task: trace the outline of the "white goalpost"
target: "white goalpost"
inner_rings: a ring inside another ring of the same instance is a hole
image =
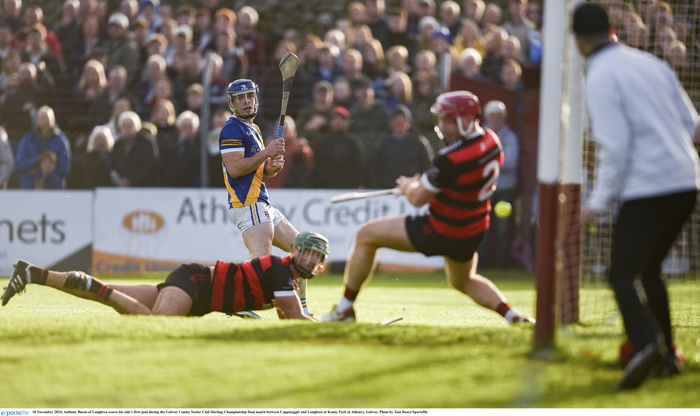
[[[583,0],[546,0],[545,5],[544,47],[541,80],[538,161],[538,219],[536,269],[536,281],[537,299],[536,304],[535,349],[553,346],[557,321],[557,306],[563,286],[559,284],[562,272],[566,269],[578,274],[579,255],[568,255],[561,249],[565,240],[567,247],[575,248],[580,238],[580,222],[566,210],[577,209],[580,216],[580,186],[580,163],[566,163],[567,159],[580,161],[581,132],[580,121],[572,126],[569,120],[572,110],[579,115],[582,107],[581,94],[582,88],[572,85],[581,83],[582,73],[580,64],[571,59],[576,53],[569,29],[570,16],[574,6]],[[578,68],[578,72],[571,70],[572,66]],[[574,159],[577,152],[580,159]]]

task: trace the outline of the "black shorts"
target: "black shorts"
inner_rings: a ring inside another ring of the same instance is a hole
[[[175,286],[185,291],[191,298],[193,303],[187,316],[203,316],[211,311],[211,299],[212,285],[211,270],[209,266],[205,266],[200,264],[191,263],[189,264],[182,264],[169,274],[165,282],[157,286],[159,291],[168,286]]]
[[[410,241],[417,250],[419,252],[427,256],[433,256],[437,255],[446,256],[455,261],[466,262],[471,260],[474,254],[478,249],[484,237],[483,233],[464,239],[454,239],[445,237],[438,234],[431,225],[427,216],[407,216],[405,226]]]

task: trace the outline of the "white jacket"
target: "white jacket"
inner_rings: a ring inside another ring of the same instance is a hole
[[[698,114],[683,89],[675,73],[668,64],[653,55],[620,44],[611,44],[588,57],[586,79],[586,99],[591,122],[592,140],[598,143],[596,179],[594,188],[586,206],[599,213],[605,210],[610,202],[615,199],[627,200],[647,198],[681,192],[700,189],[700,164],[693,143],[698,122]]]

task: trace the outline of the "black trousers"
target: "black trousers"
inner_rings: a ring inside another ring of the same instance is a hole
[[[661,278],[661,264],[674,241],[695,206],[697,191],[690,191],[658,197],[627,201],[622,205],[613,231],[609,279],[622,315],[626,332],[635,350],[639,351],[651,342],[659,342],[660,346],[665,345],[671,350],[673,341],[671,327],[668,293],[664,282]]]

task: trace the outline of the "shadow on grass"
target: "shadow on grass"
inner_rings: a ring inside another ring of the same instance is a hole
[[[354,324],[338,323],[311,325],[302,323],[264,328],[237,328],[200,335],[205,339],[231,342],[242,341],[251,342],[290,341],[328,343],[351,343],[393,345],[400,346],[439,346],[466,343],[511,343],[515,339],[511,328],[486,328],[473,329],[436,327],[412,325],[405,325],[390,327],[385,327],[374,324],[359,323]],[[522,340],[530,337],[530,332],[517,331],[516,339]]]
[[[440,346],[464,343],[480,343],[506,345],[519,345],[528,344],[532,334],[531,328],[521,327],[484,328],[438,327],[415,325],[382,326],[369,323],[318,323],[282,321],[264,321],[248,322],[239,320],[187,318],[183,317],[132,317],[116,316],[110,319],[98,318],[86,319],[78,323],[69,319],[48,319],[44,320],[26,319],[21,322],[13,321],[14,325],[0,326],[3,343],[60,344],[69,344],[99,340],[136,340],[157,341],[197,339],[228,342],[272,342],[285,341],[294,342],[424,346]]]
[[[373,275],[370,281],[370,286],[383,287],[407,288],[416,287],[448,287],[445,272],[441,270],[430,272],[402,273],[377,273]],[[479,273],[485,276],[499,286],[502,285],[508,285],[518,289],[524,289],[533,290],[535,279],[533,273],[524,271],[505,270],[480,270]],[[322,286],[338,286],[343,284],[343,274],[331,273],[325,273],[315,278],[310,284]]]
[[[342,403],[341,407],[346,407],[348,402],[358,401],[364,403],[373,401],[380,397],[390,395],[391,385],[387,386],[387,379],[400,380],[404,377],[413,378],[412,374],[427,372],[431,369],[449,366],[454,364],[454,356],[447,357],[443,356],[433,357],[424,356],[421,360],[415,360],[393,364],[389,363],[373,368],[366,367],[349,371],[342,377],[335,378],[331,380],[323,378],[318,381],[307,379],[302,383],[289,383],[288,387],[265,391],[251,399],[260,403],[278,402],[287,398],[311,397],[317,396],[321,391],[325,402]],[[365,389],[366,385],[384,385],[379,391],[374,391],[375,397],[368,397]],[[205,403],[206,407],[217,407],[231,405],[226,400],[217,400]],[[405,402],[395,407],[406,407]],[[501,408],[504,403],[500,403]]]

